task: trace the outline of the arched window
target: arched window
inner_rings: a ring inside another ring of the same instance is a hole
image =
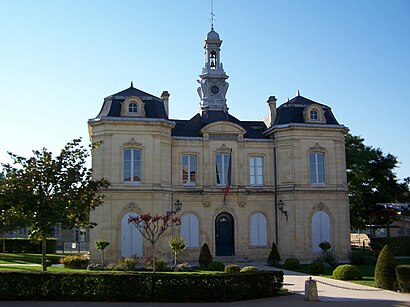
[[[310,113],[310,120],[318,120],[318,114],[317,110],[311,110]]]
[[[322,251],[319,247],[320,243],[325,241],[331,243],[331,228],[330,217],[325,211],[321,210],[314,213],[312,217],[312,250],[316,253]]]
[[[195,248],[199,247],[199,222],[197,217],[193,214],[184,214],[181,219],[181,235],[186,241],[186,246],[189,248]]]
[[[131,113],[138,113],[138,107],[136,103],[132,102],[128,105],[128,112]]]
[[[132,223],[128,223],[129,216],[138,216],[138,214],[134,212],[131,212],[124,214],[121,220],[121,257],[142,256],[142,236],[140,232],[136,228]]]
[[[211,69],[215,69],[216,67],[216,53],[215,51],[211,51],[210,56],[210,65]]]
[[[267,238],[267,222],[266,218],[263,214],[259,213],[255,213],[251,216],[250,223],[250,244],[253,246],[266,246],[268,245]]]

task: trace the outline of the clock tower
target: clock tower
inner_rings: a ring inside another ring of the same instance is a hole
[[[222,64],[220,60],[220,47],[222,43],[217,32],[215,32],[212,25],[210,32],[207,35],[204,46],[205,52],[205,65],[202,70],[202,73],[198,82],[200,85],[197,90],[201,100],[200,104],[201,114],[207,113],[207,111],[222,111],[226,113],[229,111],[226,102],[226,95],[229,85],[225,80],[229,78],[228,77],[225,72]]]

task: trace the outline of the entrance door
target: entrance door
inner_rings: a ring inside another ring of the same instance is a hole
[[[133,224],[127,222],[130,215],[133,216],[139,216],[134,212],[129,212],[124,215],[121,220],[121,257],[142,256],[142,236]]]
[[[331,228],[330,217],[326,212],[321,210],[314,213],[312,217],[312,248],[313,252],[320,252],[321,250],[319,246],[320,243],[325,241],[331,243]]]
[[[234,256],[234,221],[232,215],[226,212],[223,212],[217,216],[215,223],[216,237],[216,256]]]

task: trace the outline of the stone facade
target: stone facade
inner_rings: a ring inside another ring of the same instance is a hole
[[[201,99],[201,111],[189,120],[168,119],[169,94],[165,91],[160,99],[132,87],[106,98],[99,115],[88,123],[91,142],[103,142],[92,153],[93,178],[106,177],[112,184],[106,192],[104,205],[91,212],[91,220],[98,224],[90,233],[91,260],[98,263],[100,254],[94,248],[94,242],[100,238],[112,242],[104,252],[108,262],[129,255],[150,256],[149,246],[126,221],[130,214],[166,214],[178,199],[182,204],[182,210],[177,213],[182,219],[182,225],[168,230],[158,242],[157,253],[172,259],[168,241],[171,236],[179,235],[187,238],[188,246],[180,255],[180,260],[197,260],[202,243],[207,243],[213,255],[266,260],[273,242],[277,243],[282,259],[296,257],[305,262],[317,258],[319,254],[317,243],[323,240],[331,241],[334,256],[342,261],[346,260],[350,248],[349,233],[349,210],[346,174],[344,138],[347,128],[337,122],[328,106],[314,102],[299,95],[278,107],[274,95],[268,98],[269,113],[265,121],[241,121],[229,114],[226,102],[227,78],[220,60],[220,48],[222,41],[212,28],[205,42],[206,57],[198,91]],[[276,205],[280,202],[285,205],[281,211]],[[225,198],[226,185],[231,186]]]

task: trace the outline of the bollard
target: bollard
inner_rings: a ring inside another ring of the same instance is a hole
[[[317,284],[315,280],[314,279],[313,281],[311,276],[309,279],[305,281],[305,300],[310,301],[316,301],[320,300],[318,298]]]

